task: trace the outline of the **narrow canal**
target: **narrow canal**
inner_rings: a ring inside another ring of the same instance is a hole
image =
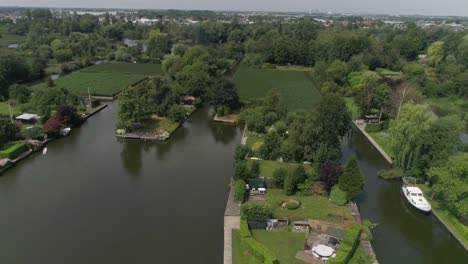
[[[61,263],[200,263],[205,264],[222,263],[223,217],[229,179],[232,172],[232,155],[241,135],[241,130],[232,126],[214,124],[209,121],[206,111],[197,111],[183,128],[179,129],[167,144],[158,144],[131,140],[120,142],[113,136],[117,115],[117,104],[113,104],[90,119],[68,137],[51,143],[47,155],[35,154],[0,177],[0,263]],[[399,195],[399,183],[381,180],[375,174],[386,166],[385,162],[363,137],[356,133],[349,143],[344,145],[344,157],[355,154],[359,157],[361,169],[366,178],[366,191],[358,200],[362,216],[380,224],[374,231],[374,249],[381,263],[466,263],[468,255],[433,216],[423,215],[409,207]]]
[[[358,155],[361,171],[365,178],[365,192],[357,200],[363,218],[367,218],[379,225],[373,231],[374,238],[372,245],[380,263],[438,264],[443,263],[457,264],[468,263],[468,252],[460,245],[434,216],[425,214],[418,211],[406,202],[400,193],[401,181],[395,180],[390,181],[381,179],[377,176],[377,172],[388,167],[386,162],[362,134],[355,130],[352,139],[343,146],[343,160],[352,155]]]

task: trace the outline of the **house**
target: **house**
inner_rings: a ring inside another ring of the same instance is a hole
[[[31,124],[35,123],[39,118],[39,116],[35,114],[31,114],[25,113],[21,115],[16,117],[15,119],[24,123]]]
[[[193,105],[196,99],[194,96],[185,96],[181,98],[181,100],[182,104],[187,105]]]

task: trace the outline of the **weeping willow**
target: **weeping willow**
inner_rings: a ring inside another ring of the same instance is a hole
[[[416,163],[420,157],[421,153],[421,147],[423,142],[421,141],[423,133],[429,129],[432,123],[431,115],[427,113],[427,105],[416,105],[412,103],[406,103],[402,109],[399,118],[391,122],[390,131],[392,138],[391,148],[395,154],[395,159],[396,165],[406,170],[412,168]]]

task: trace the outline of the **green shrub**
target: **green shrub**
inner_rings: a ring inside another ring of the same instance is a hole
[[[263,203],[247,202],[248,203],[244,203],[241,207],[241,214],[244,218],[249,219],[267,219],[271,218],[272,214],[271,209],[267,204]]]
[[[23,137],[27,139],[41,139],[43,138],[45,134],[41,127],[33,127],[32,128],[26,129],[22,134]]]
[[[234,200],[241,203],[244,202],[244,198],[246,190],[246,184],[244,180],[240,179],[235,182],[234,191]]]
[[[352,227],[345,230],[345,234],[342,242],[337,252],[336,257],[328,259],[328,263],[333,264],[346,264],[350,260],[354,253],[357,247],[359,242],[359,238],[361,230],[361,226],[356,224],[352,226]]]
[[[252,235],[250,231],[246,220],[241,218],[240,228],[241,242],[249,249],[250,253],[262,263],[271,264],[279,264],[278,260],[274,253],[272,252],[262,244],[255,240]]]
[[[342,205],[346,204],[347,201],[346,196],[346,192],[342,191],[336,184],[334,187],[333,185],[330,195],[330,200],[334,203],[338,205]]]
[[[286,203],[286,208],[289,210],[295,210],[299,208],[301,204],[299,201],[293,199],[289,199]]]
[[[15,144],[4,150],[0,151],[0,158],[2,158],[14,159],[16,158],[28,149],[27,144],[23,142],[22,142]]]
[[[390,179],[401,178],[404,176],[404,172],[402,169],[398,168],[391,168],[393,169],[383,170],[382,170],[378,172],[378,176],[384,179]]]
[[[384,126],[384,123],[382,122],[378,122],[380,123],[372,123],[366,124],[365,130],[368,132],[378,132],[382,130],[383,130]]]

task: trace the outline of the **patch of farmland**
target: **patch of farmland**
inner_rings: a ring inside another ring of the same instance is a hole
[[[92,95],[99,96],[113,96],[119,93],[124,88],[135,84],[146,78],[146,76],[133,74],[109,73],[104,72],[100,73],[95,73],[79,71],[61,77],[55,81],[56,86],[59,87],[64,88],[78,95],[87,95],[89,89]],[[47,83],[40,83],[40,84],[33,86],[32,89],[40,87],[45,87]]]
[[[235,74],[234,79],[239,95],[242,100],[247,100],[253,98],[257,98],[264,97],[269,91],[273,89],[277,91],[281,94],[286,105],[290,110],[305,109],[310,109],[321,100],[321,96],[318,90],[308,74],[311,74],[309,72],[286,70],[254,69],[245,67],[240,67]]]
[[[81,72],[92,73],[112,73],[129,74],[133,74],[150,76],[154,76],[161,75],[161,64],[149,64],[127,63],[120,62],[116,63],[112,62],[113,63],[104,63],[88,67],[81,70]]]

